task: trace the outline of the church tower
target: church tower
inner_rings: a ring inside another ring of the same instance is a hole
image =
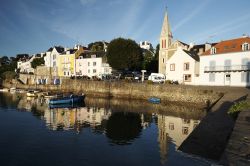
[[[166,61],[168,58],[168,50],[172,43],[173,37],[172,38],[172,33],[170,27],[167,11],[166,9],[165,15],[161,32],[160,39],[159,59],[158,65],[159,67],[159,73],[166,74]]]

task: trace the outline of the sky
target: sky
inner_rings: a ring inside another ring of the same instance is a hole
[[[112,39],[120,37],[133,39],[137,42],[146,40],[152,43],[154,47],[158,44],[166,6],[174,39],[187,43],[201,44],[207,42],[215,42],[239,37],[245,34],[250,35],[250,0],[1,0],[0,11],[0,56],[14,56],[17,54],[25,53],[32,54],[44,52],[53,46],[60,45],[67,47],[72,47],[76,44],[81,44],[87,46],[89,43],[97,41],[111,41]]]

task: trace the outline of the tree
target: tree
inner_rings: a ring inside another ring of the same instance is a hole
[[[41,65],[45,63],[44,58],[35,58],[31,63],[32,68],[36,68],[36,67]]]
[[[159,57],[159,53],[160,45],[158,44],[157,43],[155,55],[155,58],[158,62]]]
[[[30,56],[27,54],[17,54],[16,57],[17,61],[18,60],[25,58],[28,58]]]
[[[2,56],[4,57],[0,58],[0,63],[3,64],[9,64],[10,62],[9,58],[6,56]]]
[[[127,69],[130,70],[140,70],[142,66],[142,64],[143,58],[141,49],[138,44],[134,41],[130,39],[117,38],[117,39],[112,40],[109,45],[107,51],[107,59],[112,68],[119,70]]]
[[[143,67],[142,68],[146,70],[148,70],[149,66],[151,62],[154,58],[154,56],[153,52],[152,52],[148,50],[144,50],[144,54],[143,52],[144,56],[143,61]]]
[[[104,45],[102,41],[98,41],[88,44],[88,49],[92,51],[103,51],[104,49]],[[107,44],[109,43],[105,42],[106,45],[109,45]]]

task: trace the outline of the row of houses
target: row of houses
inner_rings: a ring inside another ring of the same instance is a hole
[[[34,73],[38,77],[40,77],[44,79],[48,79],[48,77],[56,78],[61,77],[83,76],[92,77],[100,77],[111,74],[112,69],[107,62],[107,57],[106,59],[105,51],[90,51],[85,47],[78,45],[71,49],[58,46],[53,47],[48,49],[45,53],[41,53],[41,57],[33,56],[32,57],[18,62],[17,66],[20,70],[21,73]],[[36,58],[44,58],[44,65],[36,67],[36,69],[32,68],[31,63]]]
[[[225,86],[250,86],[250,39],[246,34],[238,38],[222,41],[215,43],[207,43],[198,45],[192,44],[187,44],[178,40],[173,41],[173,37],[171,31],[169,22],[167,12],[166,12],[164,20],[160,37],[159,65],[159,73],[166,75],[166,80],[178,81],[179,83],[193,85]]]

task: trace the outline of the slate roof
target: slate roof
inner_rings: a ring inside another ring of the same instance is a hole
[[[193,52],[188,51],[183,49],[184,52],[186,53],[195,60],[198,61],[200,61],[199,55]]]
[[[79,58],[81,56],[83,58],[91,58],[92,55],[96,55],[97,59],[99,57],[104,57],[105,56],[105,52],[103,51],[84,51],[84,53],[80,54]]]

